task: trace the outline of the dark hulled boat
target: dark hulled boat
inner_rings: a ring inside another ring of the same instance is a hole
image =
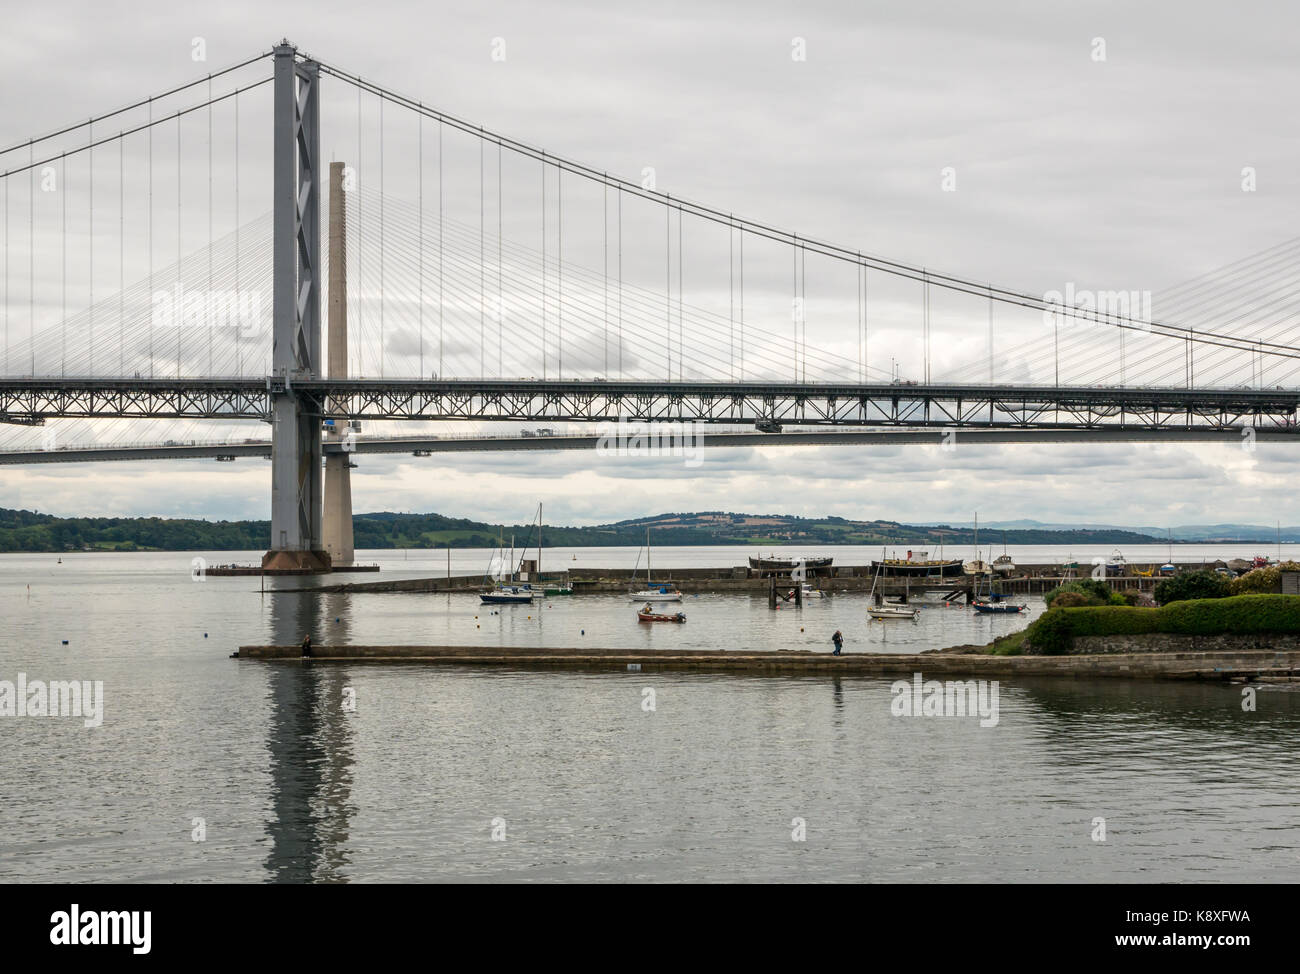
[[[958,559],[944,560],[932,560],[928,558],[928,552],[915,552],[909,551],[907,559],[881,559],[872,562],[873,573],[877,572],[884,577],[935,577],[939,578],[958,577],[964,574],[962,561]]]
[[[749,561],[749,568],[764,571],[789,572],[801,564],[807,570],[829,569],[833,562],[833,557],[808,558],[796,559],[764,558],[750,556]]]

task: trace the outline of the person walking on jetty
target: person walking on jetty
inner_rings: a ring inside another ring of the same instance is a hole
[[[832,641],[835,647],[832,655],[840,656],[844,640],[843,634],[840,630],[836,630],[832,637]]]
[[[302,654],[302,658],[312,658],[311,638],[309,633],[304,638],[301,645]]]

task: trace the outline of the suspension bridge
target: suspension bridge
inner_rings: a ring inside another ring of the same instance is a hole
[[[1138,292],[1029,293],[891,260],[735,215],[658,190],[652,172],[631,181],[487,130],[302,52],[286,41],[259,55],[125,106],[0,149],[4,218],[3,346],[0,367],[0,463],[264,456],[272,458],[272,530],[266,568],[320,571],[351,559],[350,458],[367,453],[594,448],[600,436],[581,431],[531,438],[499,424],[693,423],[709,430],[703,446],[818,443],[1056,442],[1078,440],[1288,440],[1297,434],[1299,241],[1288,241],[1162,292],[1157,306]],[[218,435],[194,437],[199,423]]]

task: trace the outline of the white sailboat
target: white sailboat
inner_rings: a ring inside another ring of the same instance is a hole
[[[650,529],[647,525],[646,536],[647,584],[645,589],[629,593],[629,600],[649,603],[660,602],[682,602],[682,594],[672,583],[666,583],[656,586],[651,582],[650,551]]]
[[[909,618],[917,622],[920,617],[920,610],[907,604],[891,603],[886,603],[881,605],[869,605],[868,616],[873,619],[882,620]],[[880,576],[881,568],[878,566],[869,595],[869,603],[873,601],[876,584]]]

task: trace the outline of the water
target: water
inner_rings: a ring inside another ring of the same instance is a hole
[[[835,627],[848,636],[846,651],[906,652],[990,638],[1027,622],[934,605],[923,608],[921,622],[866,623],[864,595],[843,595],[772,614],[761,597],[688,595],[686,626],[639,626],[623,597],[555,598],[539,606],[484,611],[472,595],[261,593],[259,578],[190,578],[191,553],[175,553],[0,556],[0,599],[4,614],[0,678],[103,680],[106,703],[102,727],[71,718],[1,718],[0,878],[89,881],[720,880],[1027,881],[1293,881],[1299,843],[1300,693],[1261,688],[1256,712],[1242,712],[1240,688],[1141,681],[1001,680],[999,721],[893,717],[888,679],[627,673],[592,674],[405,665],[262,663],[227,658],[240,643],[297,642],[308,629],[316,641],[825,650]],[[398,552],[362,554],[385,564],[381,579],[445,571],[445,552],[411,564]],[[655,564],[727,564],[714,549],[655,549]],[[588,565],[635,563],[636,552],[577,551]],[[453,552],[453,574],[482,570],[488,553]],[[562,567],[572,553],[547,550],[545,567]],[[253,560],[249,555],[208,554],[211,562]],[[1106,819],[1106,842],[1093,841],[1096,818]],[[805,822],[806,842],[791,841],[797,818]],[[654,690],[655,710],[643,710],[646,688]]]

